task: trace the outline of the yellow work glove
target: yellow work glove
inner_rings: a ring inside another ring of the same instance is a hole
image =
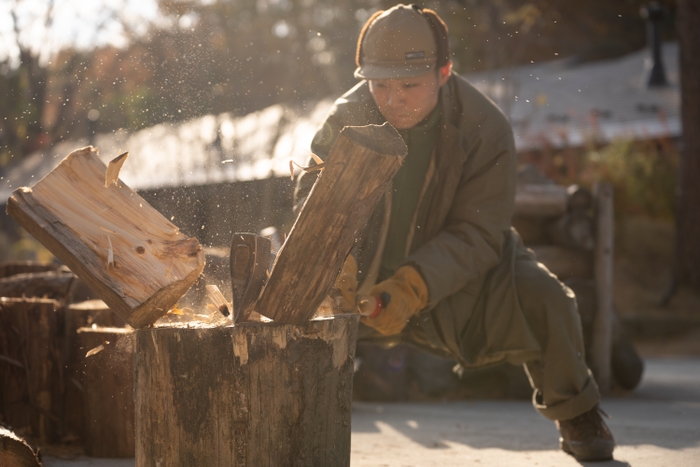
[[[352,255],[348,255],[342,269],[335,282],[335,287],[339,294],[335,297],[336,307],[346,313],[352,312],[356,310],[356,298],[358,282],[357,277],[358,268],[356,259]]]
[[[381,298],[383,302],[383,308],[374,316],[361,316],[361,321],[386,336],[400,333],[406,325],[410,317],[417,313],[427,305],[428,293],[427,287],[420,273],[414,268],[410,266],[401,266],[392,277],[374,286],[368,293],[372,296]]]

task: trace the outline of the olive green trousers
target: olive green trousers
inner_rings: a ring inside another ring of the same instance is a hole
[[[593,408],[600,400],[599,388],[585,362],[584,347],[580,319],[574,294],[541,264],[535,261],[531,255],[518,255],[515,264],[515,285],[521,309],[528,326],[538,342],[541,350],[538,358],[526,361],[524,367],[534,392],[533,403],[536,410],[544,417],[553,420],[565,420],[573,418]],[[444,346],[436,345],[435,339],[429,339],[419,319],[413,317],[401,333],[395,336],[384,336],[361,322],[357,341],[379,342],[389,345],[405,342],[438,356],[457,358]]]

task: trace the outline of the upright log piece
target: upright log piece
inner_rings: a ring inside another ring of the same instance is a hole
[[[4,428],[0,425],[0,466],[7,467],[40,467],[41,465],[37,454],[27,442],[8,429]]]
[[[196,239],[187,237],[137,194],[122,182],[104,187],[106,167],[98,157],[96,149],[90,146],[72,152],[50,173],[31,188],[18,188],[8,200],[7,213],[26,229],[88,285],[113,310],[133,327],[138,328],[151,324],[166,313],[194,283],[204,267],[204,252]]]
[[[89,300],[81,302],[73,303],[67,306],[65,314],[64,327],[64,378],[65,382],[64,405],[64,434],[82,439],[83,435],[85,394],[81,376],[83,371],[83,361],[86,351],[80,347],[78,329],[88,327],[110,327],[123,328],[125,324],[124,320],[118,315],[110,310],[102,300]]]
[[[134,361],[135,341],[133,330],[125,328],[88,327],[78,329],[78,336],[82,357],[82,369],[81,380],[84,391],[84,410],[83,443],[86,454],[92,457],[105,458],[125,458],[134,457],[135,450],[134,427],[134,399],[133,395],[134,379]]]
[[[399,133],[387,123],[380,126],[344,127],[325,162],[325,166],[309,194],[284,244],[278,253],[266,285],[255,308],[260,313],[278,322],[300,324],[310,319],[330,290],[359,232],[366,224],[376,204],[389,187],[392,179],[402,163],[407,150]]]
[[[136,423],[136,467],[168,466],[247,467],[307,466],[346,467],[350,465],[351,416],[353,364],[359,314],[347,314],[309,321],[300,326],[275,323],[245,322],[232,327],[158,327],[136,331],[135,389]]]
[[[17,429],[30,427],[32,435],[42,445],[57,441],[60,427],[61,404],[63,383],[62,378],[62,358],[59,341],[58,320],[58,303],[54,300],[31,298],[12,298],[0,297],[0,392],[2,405],[0,408],[3,421]]]
[[[597,312],[593,322],[593,331],[591,349],[592,370],[603,394],[609,393],[612,387],[611,361],[613,333],[614,311],[614,217],[613,186],[608,183],[599,183],[594,189],[596,202],[597,222],[597,234],[595,254],[595,279],[597,290],[597,299],[598,303]]]

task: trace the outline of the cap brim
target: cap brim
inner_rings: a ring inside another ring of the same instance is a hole
[[[416,77],[424,75],[432,71],[434,67],[434,63],[430,64],[390,66],[385,66],[369,64],[364,64],[356,69],[354,73],[354,77],[360,79],[390,79]]]

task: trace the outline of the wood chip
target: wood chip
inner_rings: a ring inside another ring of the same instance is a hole
[[[115,158],[109,162],[105,175],[105,188],[113,184],[117,184],[120,171],[123,165],[129,154],[129,152],[125,152]]]
[[[228,317],[231,313],[232,306],[225,298],[218,287],[219,286],[213,285],[207,285],[206,288],[209,297],[214,303],[215,308],[220,312],[223,316]]]
[[[90,350],[86,353],[86,357],[89,357],[94,355],[104,350],[104,345],[102,344]]]

